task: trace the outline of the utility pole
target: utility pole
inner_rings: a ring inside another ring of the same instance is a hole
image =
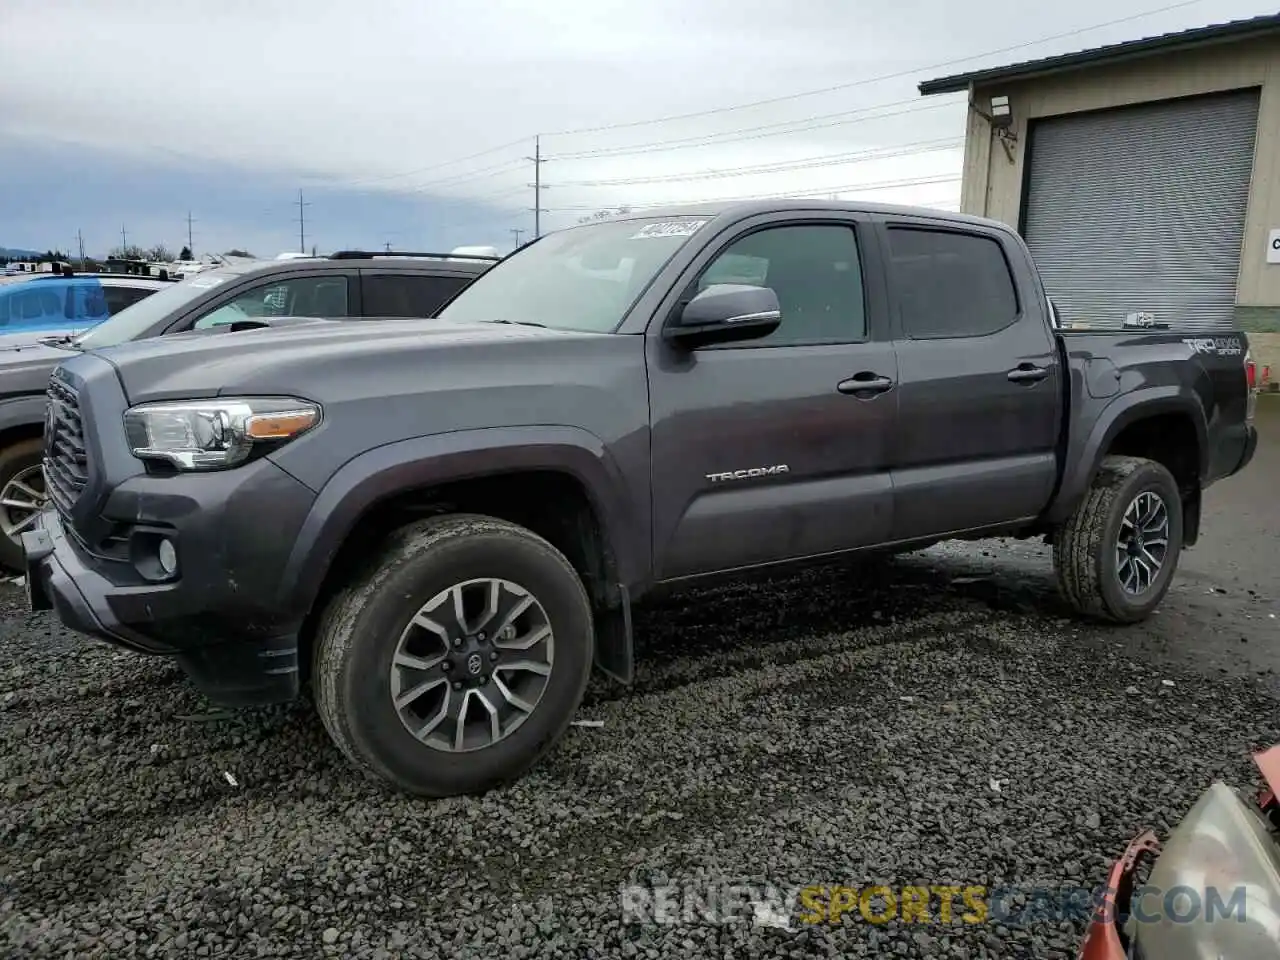
[[[391,244],[388,240],[384,244],[385,252],[390,254],[391,250]]]
[[[520,237],[525,231],[520,228],[512,228],[510,232],[514,235],[514,243],[515,249],[519,249],[520,245]]]
[[[121,249],[122,256],[127,256],[127,234],[124,226],[122,224],[121,231],[122,244]]]
[[[189,210],[187,215],[188,237],[188,243],[187,247],[193,259],[195,258],[195,254],[193,242],[193,235],[192,226],[195,221],[193,219]]]
[[[535,149],[534,156],[524,158],[534,163],[534,182],[530,185],[534,191],[534,206],[531,210],[534,214],[534,229],[535,239],[540,238],[540,214],[545,211],[541,206],[541,191],[547,188],[542,184],[541,173],[541,166],[545,161],[542,157],[540,147],[540,135],[535,137]]]
[[[85,268],[85,260],[84,245],[82,231],[78,228],[77,235],[77,239],[79,255],[80,269],[82,273]]]
[[[305,207],[311,204],[308,202],[304,202],[303,191],[299,188],[297,205],[299,209],[299,252],[304,254],[306,253],[305,234]]]

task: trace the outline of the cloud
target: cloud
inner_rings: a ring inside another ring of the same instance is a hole
[[[405,204],[462,203],[477,217],[527,226],[533,201],[533,134],[543,131],[546,222],[563,225],[596,206],[803,192],[955,205],[959,175],[964,118],[963,97],[917,102],[914,82],[937,74],[1070,50],[1264,11],[1258,3],[1219,0],[956,67],[930,66],[1124,16],[1157,5],[1155,0],[1085,0],[1028,17],[1026,4],[994,0],[960,6],[940,0],[903,0],[889,7],[845,0],[492,0],[374,0],[359,6],[337,0],[238,0],[158,6],[149,0],[5,0],[0,15],[0,59],[9,91],[0,125],[9,143],[69,143],[119,156],[121,163],[219,171],[229,177],[306,187],[317,209],[331,196],[402,197]],[[618,129],[565,132],[700,111],[905,71],[909,75],[749,109]],[[883,156],[910,144],[934,145]]]

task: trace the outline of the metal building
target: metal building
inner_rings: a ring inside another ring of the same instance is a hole
[[[1117,327],[1129,319],[1167,323],[1173,328],[1243,326],[1246,330],[1280,332],[1280,15],[1269,15],[928,81],[918,86],[922,95],[967,92],[969,105],[961,199],[962,211],[993,217],[1016,227],[1026,238],[1064,322]]]

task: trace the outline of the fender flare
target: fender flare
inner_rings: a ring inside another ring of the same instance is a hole
[[[323,485],[300,528],[281,579],[279,598],[283,608],[303,614],[311,610],[333,560],[362,515],[377,503],[413,489],[528,470],[547,470],[570,475],[583,486],[600,522],[602,536],[616,566],[618,579],[623,585],[644,574],[648,558],[620,548],[649,541],[627,527],[635,522],[625,498],[626,481],[601,439],[581,428],[556,425],[533,426],[483,428],[423,436],[376,447],[347,462]]]
[[[1121,395],[1104,407],[1087,436],[1081,440],[1072,439],[1067,447],[1064,477],[1047,517],[1052,522],[1063,522],[1071,513],[1092,482],[1104,456],[1116,436],[1131,424],[1149,417],[1173,413],[1187,414],[1196,433],[1199,475],[1203,478],[1208,469],[1207,417],[1198,395],[1184,387],[1171,385],[1145,389],[1139,392]]]
[[[47,400],[44,394],[30,396],[24,396],[0,400],[0,434],[19,427],[39,426],[42,433],[47,410]]]

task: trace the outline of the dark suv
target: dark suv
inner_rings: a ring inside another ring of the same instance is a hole
[[[456,254],[344,251],[327,257],[249,262],[204,271],[178,283],[172,283],[77,336],[54,337],[0,350],[0,565],[16,571],[22,567],[21,533],[30,527],[46,498],[41,456],[46,404],[45,393],[51,371],[72,353],[170,334],[279,317],[362,318],[430,317],[499,258]]]

